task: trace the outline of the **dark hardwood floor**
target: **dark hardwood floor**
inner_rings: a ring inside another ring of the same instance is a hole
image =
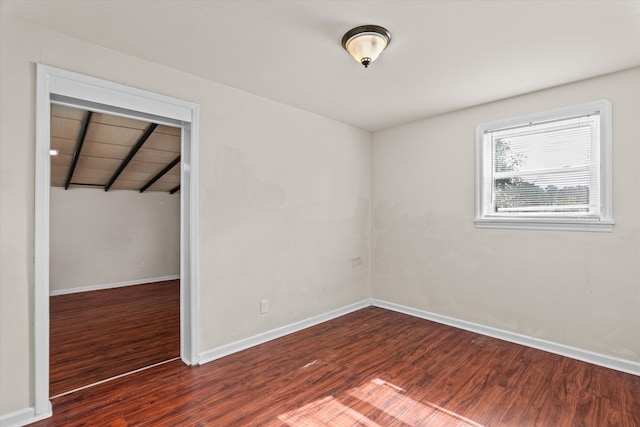
[[[189,367],[175,361],[54,399],[52,417],[33,426],[397,426],[543,426],[547,427],[570,426],[640,426],[640,377],[623,373],[371,306],[322,324],[197,367]]]
[[[50,396],[54,396],[109,378],[163,361],[179,357],[179,280],[55,296],[50,298]]]

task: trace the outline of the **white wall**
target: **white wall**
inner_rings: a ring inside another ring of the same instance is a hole
[[[0,209],[0,345],[0,415],[33,406],[33,356],[34,196],[35,62],[39,62],[195,102],[200,104],[199,286],[199,319],[201,352],[369,298],[370,282],[368,273],[371,145],[370,133],[188,74],[90,44],[13,18],[2,12],[0,26],[0,111],[2,119],[0,130]],[[269,314],[259,315],[259,300],[269,299]],[[352,267],[351,258],[363,257],[363,265]]]
[[[640,134],[640,69],[631,70],[422,120],[374,134],[374,205],[372,295],[377,298],[423,310],[636,362],[640,361]],[[613,105],[614,229],[613,233],[475,229],[474,222],[474,129],[480,123],[596,100],[604,98],[611,100]]]
[[[60,187],[52,187],[50,207],[50,291],[59,291],[136,281],[180,275],[180,195],[163,192],[112,191],[106,192],[100,189],[71,188],[67,191]]]

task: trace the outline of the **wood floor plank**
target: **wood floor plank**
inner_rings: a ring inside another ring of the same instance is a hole
[[[55,296],[50,297],[50,395],[55,396],[112,377],[174,358],[179,356],[179,280],[173,280],[125,287]]]
[[[54,417],[34,424],[38,427],[99,425],[128,426],[407,426],[512,426],[516,427],[539,426],[640,426],[640,377],[619,372],[382,309],[370,307],[201,366],[189,367],[175,361],[53,400]]]

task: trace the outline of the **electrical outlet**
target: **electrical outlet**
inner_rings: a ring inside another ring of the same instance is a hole
[[[260,301],[260,314],[264,314],[268,312],[268,300],[265,299]]]
[[[139,262],[139,266],[141,269],[145,269],[146,266],[145,261],[141,261]]]
[[[356,267],[362,265],[363,259],[362,261],[362,257],[351,258],[352,266],[352,267]]]

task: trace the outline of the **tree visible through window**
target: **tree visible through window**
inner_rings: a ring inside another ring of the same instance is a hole
[[[560,187],[552,183],[545,186],[538,177],[528,180],[520,176],[510,176],[494,179],[495,203],[495,212],[519,211],[540,212],[588,212],[589,196],[589,186],[585,185],[565,183]],[[495,143],[495,172],[500,173],[517,172],[521,170],[522,165],[526,163],[527,155],[520,152],[512,152],[509,139],[497,139]]]

